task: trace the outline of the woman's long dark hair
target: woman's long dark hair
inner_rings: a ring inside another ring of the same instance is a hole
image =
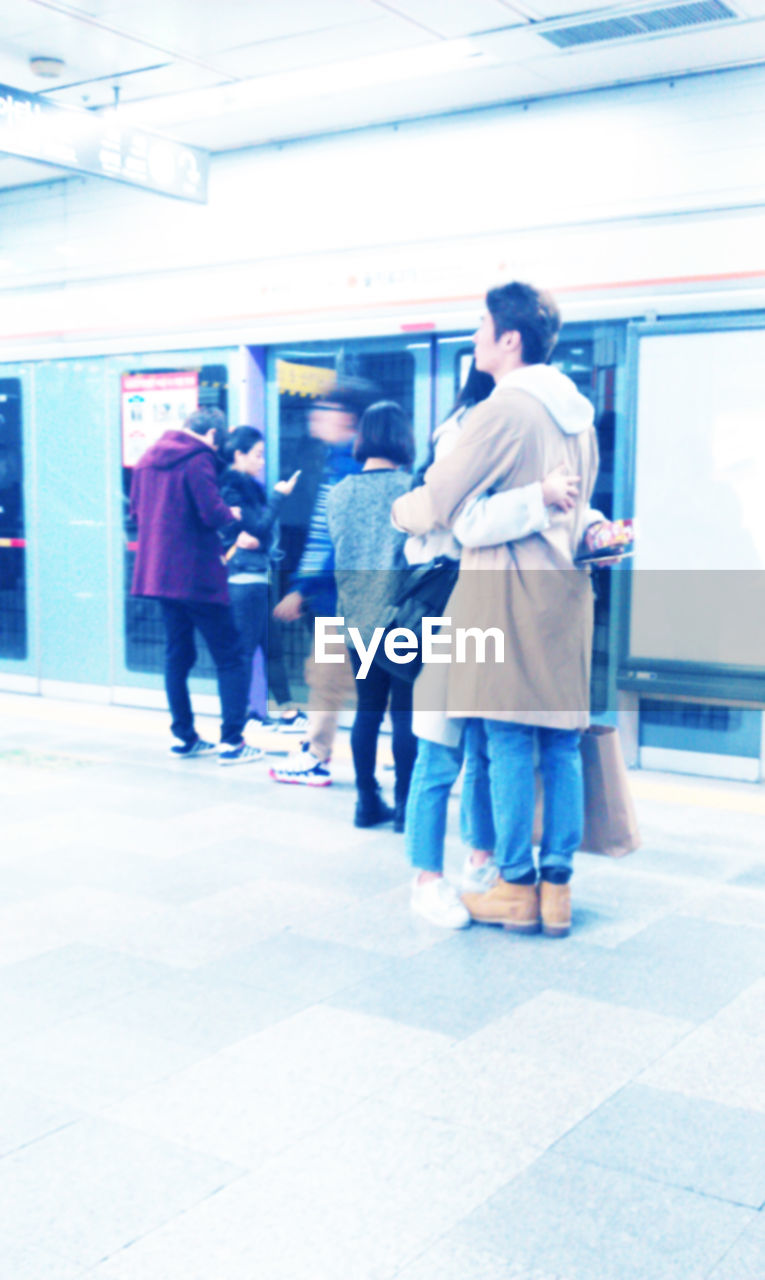
[[[466,380],[459,391],[455,401],[447,416],[447,420],[455,414],[461,408],[468,409],[473,407],[488,397],[494,389],[495,381],[491,375],[478,370],[473,358]],[[416,471],[413,480],[413,486],[421,485],[424,481],[424,473],[432,464],[435,458],[435,444],[431,437],[426,461]]]
[[[452,416],[460,408],[471,408],[485,399],[490,395],[496,385],[494,379],[490,374],[480,371],[473,359],[466,379],[458,394],[454,403],[447,417]]]

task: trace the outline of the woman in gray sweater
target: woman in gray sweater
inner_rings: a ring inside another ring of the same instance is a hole
[[[412,477],[403,469],[411,466],[415,454],[412,427],[398,403],[381,401],[369,407],[361,418],[354,454],[363,467],[360,473],[347,476],[333,489],[328,502],[328,525],[335,552],[335,574],[338,592],[338,613],[344,617],[346,629],[356,627],[365,647],[370,643],[375,627],[384,626],[393,595],[398,570],[405,565],[403,546],[405,537],[391,525],[391,508],[394,500],[409,489]],[[356,826],[369,827],[394,819],[395,830],[402,831],[410,779],[416,752],[416,740],[412,732],[412,685],[373,662],[364,678],[357,678],[357,708],[351,739],[358,797],[354,821]],[[381,797],[375,773],[379,729],[388,704],[392,723],[392,745],[395,769],[395,810],[391,810]],[[349,657],[356,677],[363,664],[355,648],[349,646]]]

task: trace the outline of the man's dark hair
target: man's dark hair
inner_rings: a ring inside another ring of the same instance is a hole
[[[228,463],[233,464],[236,452],[249,453],[256,444],[264,440],[263,434],[259,429],[249,425],[242,425],[227,434],[222,445],[222,451]]]
[[[184,428],[202,436],[207,434],[211,430],[216,430],[216,442],[220,437],[220,433],[225,432],[226,426],[225,416],[221,410],[216,408],[203,408],[195,411],[184,422]]]
[[[561,325],[560,314],[552,296],[525,283],[513,282],[490,290],[486,296],[486,304],[493,321],[496,340],[506,331],[518,331],[521,337],[521,354],[524,364],[547,363],[556,344]]]
[[[315,404],[329,406],[340,409],[355,416],[359,419],[369,406],[379,399],[379,389],[372,383],[365,379],[349,377],[337,380],[333,386],[317,398]]]
[[[397,403],[392,401],[379,401],[366,409],[360,421],[354,448],[354,456],[362,465],[370,458],[383,458],[399,466],[409,467],[413,461],[415,452],[412,426],[405,413]]]

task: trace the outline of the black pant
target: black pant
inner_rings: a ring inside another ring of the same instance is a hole
[[[272,587],[269,593],[269,609],[267,655],[267,678],[270,689],[277,704],[283,705],[292,702],[291,691],[284,658],[282,640],[282,623],[273,618],[273,610],[279,599]]]
[[[373,662],[365,679],[357,679],[357,708],[351,735],[351,744],[358,791],[370,791],[376,788],[375,771],[379,730],[389,699],[392,728],[392,747],[395,770],[395,799],[397,804],[406,803],[417,747],[417,741],[412,731],[412,706],[413,686],[410,682],[397,678]],[[354,648],[348,651],[355,676],[360,669],[361,661]]]
[[[268,681],[276,701],[281,705],[290,701],[290,690],[282,653],[278,622],[271,618],[271,594],[267,583],[241,583],[229,582],[229,589],[235,623],[241,637],[247,667],[251,678],[253,660],[257,650],[261,647]]]
[[[240,639],[234,621],[231,606],[162,599],[160,603],[166,631],[165,683],[172,719],[171,730],[174,736],[187,743],[193,743],[197,738],[187,681],[197,655],[194,637],[195,627],[202,634],[215,664],[222,716],[221,741],[232,746],[238,744],[242,739],[246,717],[249,676]]]

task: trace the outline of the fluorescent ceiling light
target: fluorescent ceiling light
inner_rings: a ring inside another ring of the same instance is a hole
[[[497,59],[486,53],[468,39],[439,42],[389,53],[327,64],[236,82],[232,84],[151,99],[121,108],[122,117],[148,125],[208,118],[239,111],[328,96],[349,91],[426,78],[446,72],[496,65]]]

